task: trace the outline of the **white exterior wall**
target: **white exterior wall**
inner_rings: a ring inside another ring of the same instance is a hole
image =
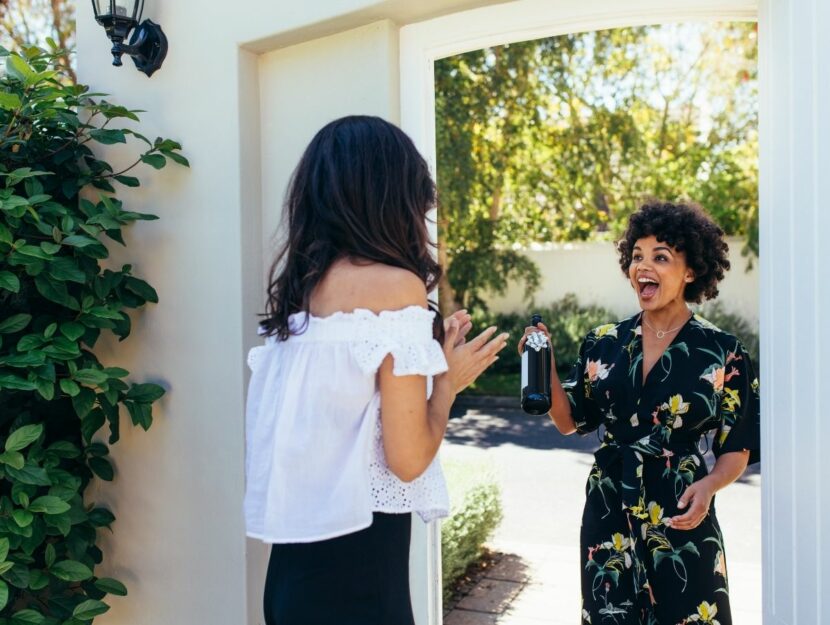
[[[303,145],[324,119],[349,112],[375,112],[396,120],[414,106],[414,119],[429,119],[431,101],[396,100],[395,51],[401,26],[493,2],[477,0],[314,0],[242,0],[233,3],[147,2],[146,16],[162,25],[171,43],[165,66],[150,79],[134,70],[128,58],[121,69],[112,68],[104,32],[92,19],[89,3],[77,3],[79,79],[128,107],[143,109],[141,132],[181,140],[194,168],[140,172],[146,186],[119,193],[133,209],[159,213],[161,221],[139,224],[129,235],[127,251],[119,254],[158,289],[162,302],[136,317],[132,339],[101,358],[129,368],[136,380],[161,379],[170,387],[149,433],[123,428],[122,441],[113,448],[116,481],[97,487],[91,498],[111,506],[118,518],[113,534],[101,533],[106,562],[97,572],[122,578],[131,590],[127,599],[112,598],[113,610],[95,621],[106,625],[250,625],[260,622],[259,596],[264,552],[245,541],[242,517],[244,354],[254,340],[255,314],[261,310],[263,270],[278,197]],[[830,227],[820,199],[828,196],[830,80],[830,43],[819,35],[830,30],[830,5],[822,0],[759,0],[762,92],[761,165],[761,303],[764,434],[764,612],[766,625],[814,625],[830,619],[830,599],[823,564],[830,555],[827,519],[830,483],[822,479],[822,443],[830,434],[830,426],[822,414],[821,387],[830,370],[830,337],[821,315],[829,306],[820,236]],[[501,6],[483,24],[464,14],[448,20],[447,52],[505,41],[511,16],[522,15],[524,38],[553,34],[537,16],[558,7],[557,32],[641,20],[686,8],[705,18],[719,3],[685,0],[675,2],[595,0],[545,2],[522,0]],[[432,64],[418,55],[403,65],[429,76]],[[415,588],[416,608],[423,623],[425,595]]]
[[[830,331],[827,324],[830,296],[826,241],[830,226],[827,199],[830,195],[830,59],[830,4],[824,0],[761,0],[759,27],[761,95],[760,134],[761,282],[763,286],[761,316],[763,431],[764,479],[762,484],[764,625],[822,625],[830,621],[830,484],[824,459],[830,430],[824,393],[830,373]]]
[[[164,171],[138,170],[145,186],[118,192],[132,209],[158,213],[160,221],[140,224],[129,233],[127,250],[115,253],[158,289],[161,302],[137,316],[128,342],[101,350],[102,358],[130,369],[135,380],[156,379],[170,388],[148,433],[122,426],[122,440],[112,448],[117,477],[113,483],[94,486],[89,499],[111,507],[117,518],[112,535],[102,534],[105,562],[96,572],[121,578],[129,587],[128,598],[110,597],[111,611],[95,620],[103,625],[252,625],[262,623],[261,594],[268,547],[245,539],[243,518],[245,353],[256,341],[256,314],[263,310],[264,276],[285,184],[312,134],[328,120],[350,113],[376,114],[397,122],[399,115],[397,21],[410,21],[488,2],[464,0],[428,0],[415,6],[405,1],[316,0],[312,3],[258,0],[211,4],[209,21],[203,3],[190,0],[173,3],[147,3],[144,16],[162,25],[171,46],[162,69],[150,79],[136,71],[127,57],[121,69],[112,67],[104,30],[94,22],[88,2],[77,4],[79,80],[130,108],[142,109],[140,131],[150,137],[166,136],[180,141],[193,169],[170,166]],[[426,622],[426,561],[424,528],[415,523],[413,593],[419,622]],[[116,149],[108,151],[115,165],[128,160]]]
[[[601,305],[609,309],[621,318],[637,311],[637,301],[628,282],[619,269],[617,253],[612,242],[571,243],[546,245],[524,251],[524,255],[536,263],[541,273],[541,284],[534,297],[536,304],[544,306],[560,299],[568,293],[577,294],[580,303]],[[736,313],[753,323],[757,323],[759,316],[759,284],[758,259],[754,259],[752,270],[747,271],[749,259],[741,255],[743,240],[739,238],[729,238],[731,269],[719,286],[720,293],[717,300],[725,310]],[[503,295],[490,294],[484,299],[493,312],[529,312],[523,300],[523,283],[510,283]]]

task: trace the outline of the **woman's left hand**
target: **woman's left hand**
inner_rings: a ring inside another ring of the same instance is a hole
[[[677,530],[690,530],[699,526],[709,513],[711,502],[716,491],[705,477],[692,484],[684,491],[678,502],[678,509],[688,509],[684,514],[666,519],[666,525]]]
[[[449,329],[449,323],[451,319],[457,319],[459,330],[453,347],[457,347],[464,344],[466,341],[466,336],[472,328],[471,316],[465,309],[461,309],[444,319],[444,328],[447,333]]]

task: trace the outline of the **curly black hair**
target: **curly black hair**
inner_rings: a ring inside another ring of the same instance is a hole
[[[701,207],[695,204],[682,202],[676,204],[658,200],[649,200],[630,216],[628,226],[617,246],[620,266],[626,277],[632,260],[632,252],[637,240],[654,235],[657,240],[685,253],[687,266],[694,272],[695,279],[685,287],[684,296],[687,302],[699,303],[703,300],[714,299],[719,293],[717,286],[730,268],[728,257],[728,245],[724,239],[724,232]]]

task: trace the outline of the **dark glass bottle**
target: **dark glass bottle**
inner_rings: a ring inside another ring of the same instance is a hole
[[[551,406],[551,346],[540,330],[539,337],[530,336],[523,347],[521,370],[521,407],[527,414],[538,415],[547,413]],[[543,321],[540,315],[534,314],[531,320],[531,325],[535,327]]]

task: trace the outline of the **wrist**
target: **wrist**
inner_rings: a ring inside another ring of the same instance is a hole
[[[723,487],[718,479],[711,473],[700,479],[699,482],[713,495],[715,494]]]
[[[435,377],[433,381],[433,394],[437,391],[442,394],[447,396],[451,404],[455,399],[457,393],[452,380],[448,372],[445,372]]]

